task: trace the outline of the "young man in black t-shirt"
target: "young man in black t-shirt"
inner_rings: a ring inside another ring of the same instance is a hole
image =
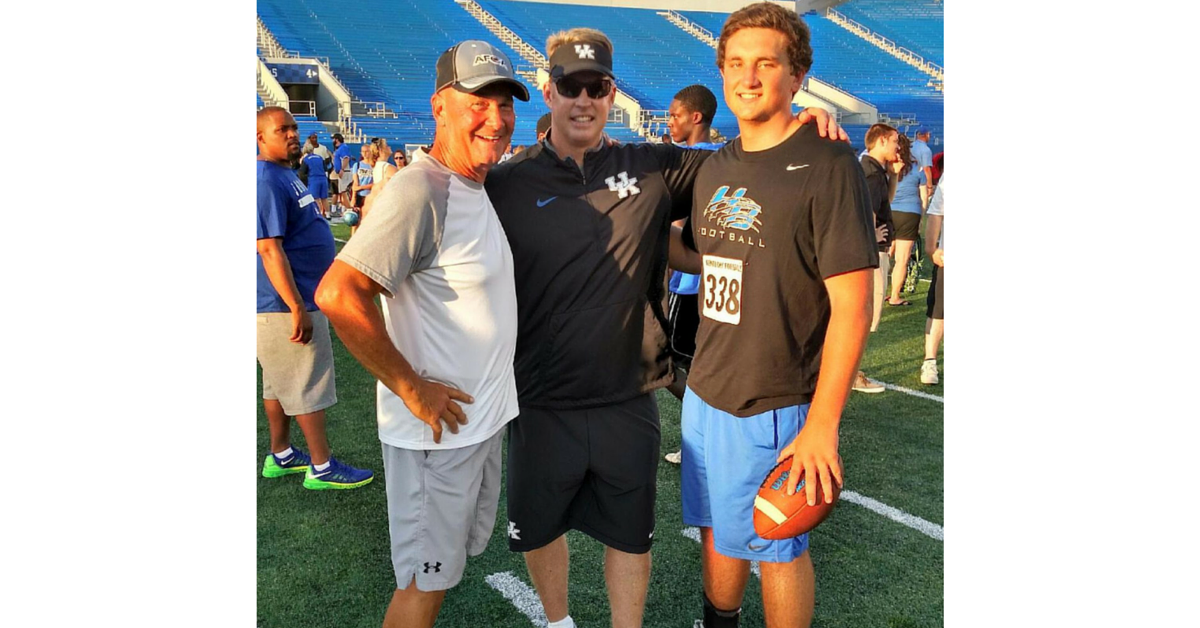
[[[838,423],[864,348],[871,317],[871,288],[878,256],[865,179],[849,145],[825,140],[792,118],[790,104],[813,60],[807,28],[793,12],[764,1],[733,13],[722,30],[716,57],[724,80],[724,99],[739,121],[741,135],[702,165],[695,184],[691,224],[683,236],[702,257],[697,346],[683,406],[683,521],[701,527],[705,628],[736,627],[751,559],[759,561],[767,626],[809,626],[814,602],[814,576],[806,536],[770,542],[753,532],[753,503],[760,481],[779,460],[794,455],[787,491],[794,492],[801,472],[809,480],[801,489],[814,504],[819,481],[826,496],[843,475],[838,448]]]

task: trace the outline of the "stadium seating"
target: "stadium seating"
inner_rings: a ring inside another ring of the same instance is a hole
[[[384,136],[394,145],[430,142],[434,129],[428,101],[434,78],[433,61],[442,50],[465,38],[484,39],[503,49],[517,67],[532,65],[451,0],[257,0],[258,15],[282,46],[303,56],[327,58],[331,70],[359,101],[384,103],[396,117],[354,116],[353,121],[367,137]],[[666,110],[675,92],[690,83],[703,83],[716,93],[720,104],[713,127],[729,138],[737,134],[736,121],[723,104],[714,49],[672,25],[654,10],[558,4],[549,12],[545,4],[484,0],[479,4],[525,41],[542,51],[550,33],[585,24],[608,33],[616,48],[614,63],[619,87],[650,111]],[[929,77],[820,16],[811,13],[803,17],[813,33],[814,58],[813,75],[870,102],[890,118],[911,118],[933,130],[935,152],[942,142],[943,94],[928,86]],[[935,62],[942,63],[942,5],[934,0],[855,0],[837,7],[841,12]],[[516,103],[517,123],[513,144],[532,144],[535,138],[535,122],[547,109],[535,93],[530,103]],[[684,12],[684,16],[718,35],[728,14]],[[608,131],[623,142],[640,139],[627,129],[610,124]],[[860,146],[865,128],[849,130],[853,142]],[[317,132],[324,138],[329,133],[323,127]]]
[[[944,10],[942,0],[854,0],[835,7],[838,12],[934,63],[944,66]]]
[[[811,30],[814,58],[811,74],[875,105],[880,113],[895,118],[915,118],[919,123],[930,127],[934,135],[932,148],[937,152],[943,140],[944,94],[928,86],[929,76],[875,47],[824,17],[809,13],[802,17]],[[729,15],[703,12],[681,12],[685,17],[717,35]],[[861,147],[866,129],[863,133],[850,134],[853,144]],[[900,128],[911,136],[916,128]],[[839,6],[838,10],[859,0]]]
[[[676,93],[688,84],[703,83],[721,98],[721,77],[715,65],[715,50],[683,32],[652,10],[586,6],[556,7],[554,11],[547,11],[541,4],[492,0],[476,0],[488,11],[527,42],[544,51],[547,37],[554,32],[584,25],[602,30],[612,40],[615,48],[614,69],[620,89],[636,99],[644,109],[665,111]],[[738,133],[736,120],[725,107],[720,106],[713,126],[730,138]]]
[[[319,3],[300,0],[258,0],[259,16],[283,46],[304,56],[327,57],[331,69],[358,100],[384,103],[397,114],[396,118],[353,117],[354,121],[366,135],[387,137],[393,144],[425,143],[432,140],[434,125],[428,106],[435,75],[434,61],[441,52],[463,39],[482,39],[498,45],[519,67],[522,63],[518,54],[503,44],[452,0],[354,0],[329,0]],[[534,141],[536,120],[547,110],[540,99],[535,97],[528,103],[516,102],[517,127],[513,142],[529,144]]]

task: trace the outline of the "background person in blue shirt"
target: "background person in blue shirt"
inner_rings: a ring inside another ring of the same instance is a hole
[[[932,196],[933,190],[932,153],[930,148],[927,144],[931,137],[931,131],[926,127],[919,127],[916,133],[916,140],[913,144],[912,151],[914,157],[917,161],[919,168],[923,170],[928,182],[927,187],[929,196]]]
[[[889,166],[898,178],[891,204],[896,231],[893,243],[894,261],[891,273],[891,286],[888,304],[892,306],[907,306],[911,303],[901,298],[901,291],[905,283],[908,261],[919,234],[919,228],[922,216],[928,203],[928,182],[925,171],[918,166],[916,158],[912,155],[912,142],[907,136],[899,135],[899,158]]]
[[[329,217],[327,201],[328,193],[328,185],[327,170],[331,164],[324,159],[308,144],[303,147],[302,165],[298,173],[304,181],[309,191],[320,208],[320,214],[324,219]]]
[[[329,323],[315,304],[314,291],[333,261],[336,252],[330,226],[318,213],[312,195],[290,167],[301,154],[297,125],[291,114],[281,107],[266,107],[257,114],[257,142],[259,151],[257,173],[257,358],[262,368],[264,407],[269,425],[271,450],[264,461],[262,476],[272,478],[305,472],[304,487],[311,489],[349,489],[365,485],[373,479],[373,472],[343,464],[331,456],[325,428],[325,410],[337,403]],[[296,417],[312,455],[290,445],[290,416]]]
[[[699,275],[673,271],[669,281],[668,319],[670,326],[669,346],[675,367],[675,381],[667,389],[681,402],[686,388],[687,374],[695,349],[695,338],[699,322],[697,295],[700,279]],[[715,151],[720,149],[724,143],[710,143],[711,134],[710,128],[718,106],[715,96],[705,85],[695,84],[684,88],[675,95],[668,110],[668,129],[671,142],[691,148]],[[664,455],[665,460],[674,464],[681,464],[682,457],[681,450]],[[676,226],[683,228],[686,218],[674,222]]]
[[[354,159],[353,153],[340,133],[334,133],[332,139],[335,149],[332,162],[333,173],[337,175],[336,179],[331,179],[331,191],[334,197],[335,209],[335,214],[339,215],[343,213],[347,207],[351,206],[350,187],[352,182],[350,166]]]

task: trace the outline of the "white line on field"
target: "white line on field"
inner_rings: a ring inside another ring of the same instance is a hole
[[[841,498],[865,508],[920,532],[937,540],[944,541],[943,527],[913,515],[909,514],[879,501],[848,490],[842,490]],[[701,541],[698,527],[688,527],[680,531],[683,535],[697,542]],[[757,562],[752,562],[752,570],[756,576],[761,575]]]
[[[346,240],[342,240],[337,238],[334,238],[336,242],[343,243],[341,244],[346,244],[347,242]]]
[[[943,541],[943,527],[902,511],[886,504],[852,491],[843,490],[840,498],[868,509],[876,513],[905,525],[937,540]]]
[[[699,528],[692,526],[685,528],[681,531],[682,535],[699,543],[701,539]],[[757,561],[751,561],[751,572],[757,577],[761,579],[761,571]]]
[[[886,388],[921,398],[927,399],[941,403],[944,403],[944,398],[940,396],[929,394],[882,381],[868,378],[869,381],[883,385]]]
[[[487,584],[500,593],[507,599],[538,628],[546,628],[548,624],[543,607],[534,589],[509,572],[501,572],[484,577]]]

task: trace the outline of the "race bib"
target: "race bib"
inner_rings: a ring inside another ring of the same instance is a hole
[[[702,315],[716,321],[736,325],[740,324],[743,278],[743,261],[704,254],[702,273]]]

